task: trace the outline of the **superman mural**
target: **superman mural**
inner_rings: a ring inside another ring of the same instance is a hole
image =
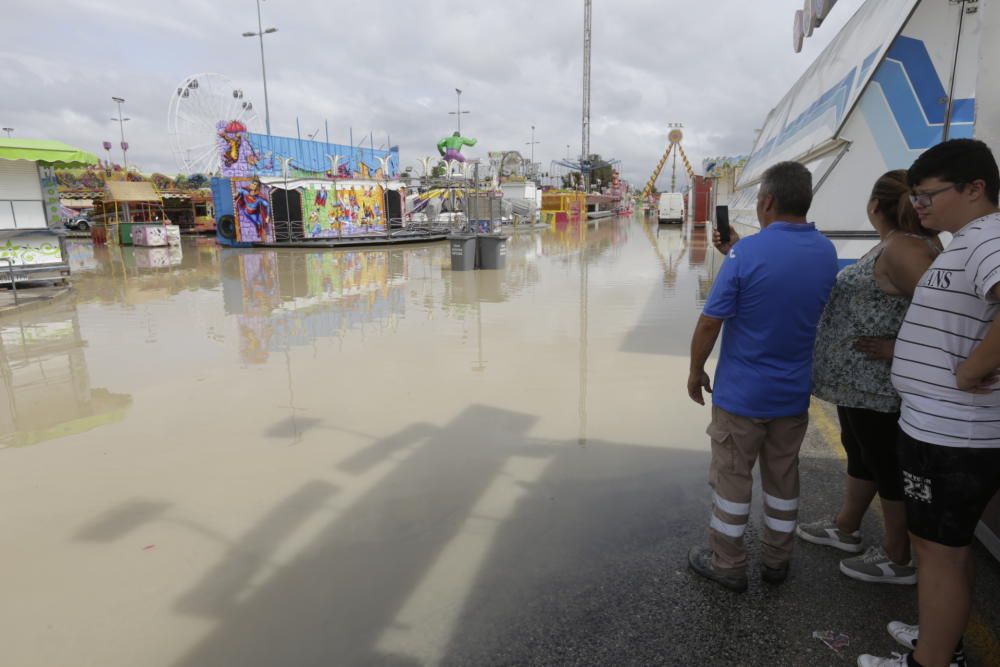
[[[232,178],[234,210],[237,224],[237,240],[241,242],[274,242],[274,232],[270,207],[270,188],[260,182],[258,177],[250,178]]]

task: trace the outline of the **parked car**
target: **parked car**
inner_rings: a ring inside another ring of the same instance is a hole
[[[85,232],[90,230],[91,224],[88,218],[84,216],[78,216],[65,220],[64,225],[66,228],[71,230]]]

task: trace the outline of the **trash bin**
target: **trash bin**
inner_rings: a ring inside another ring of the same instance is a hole
[[[118,240],[120,245],[125,246],[129,246],[133,245],[132,238],[132,230],[135,223],[129,222],[120,222],[117,224],[118,232]]]
[[[475,235],[463,234],[454,234],[447,237],[450,243],[451,267],[452,271],[465,271],[476,269],[477,245],[477,238]]]
[[[502,234],[485,234],[478,236],[478,245],[479,257],[478,268],[486,270],[495,270],[504,269],[506,264],[507,246],[508,237]]]

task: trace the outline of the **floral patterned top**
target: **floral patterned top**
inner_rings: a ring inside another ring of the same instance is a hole
[[[864,336],[895,338],[911,301],[907,297],[886,295],[875,281],[874,266],[884,247],[882,242],[854,264],[845,268],[839,273],[818,326],[813,362],[813,395],[840,406],[866,409],[889,413],[900,411],[900,399],[892,385],[890,377],[891,360],[870,360],[854,348],[856,338]]]

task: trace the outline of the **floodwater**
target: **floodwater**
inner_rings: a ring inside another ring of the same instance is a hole
[[[701,227],[661,227],[638,218],[515,233],[504,271],[451,273],[447,244],[344,251],[219,249],[210,239],[188,240],[178,249],[100,247],[73,240],[74,295],[49,307],[0,320],[4,404],[0,426],[0,551],[3,561],[0,660],[3,665],[207,666],[488,664],[503,653],[527,619],[562,613],[589,583],[633,553],[654,553],[679,515],[694,512],[699,531],[707,501],[707,410],[688,401],[685,390],[691,330],[719,262]]]

